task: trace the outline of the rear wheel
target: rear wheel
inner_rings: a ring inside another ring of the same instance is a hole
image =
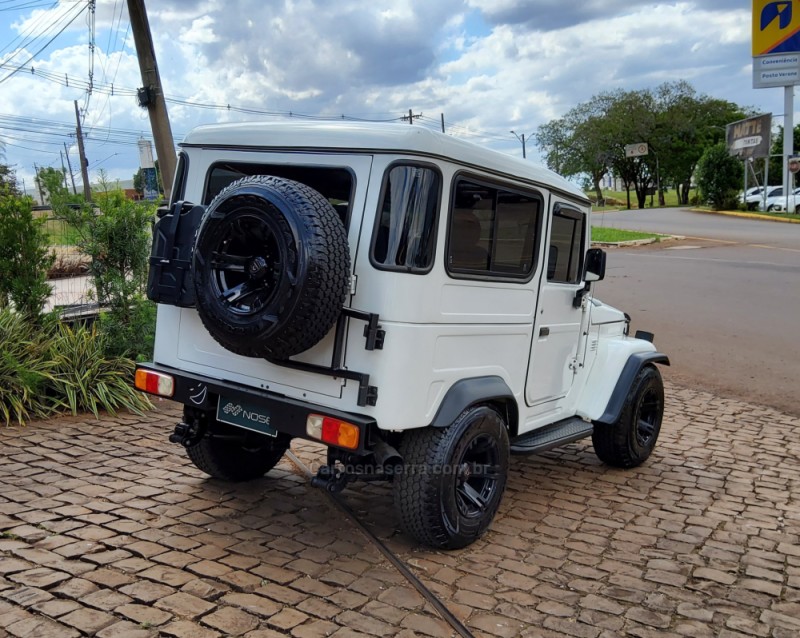
[[[486,532],[500,504],[506,483],[509,463],[509,445],[506,425],[499,413],[487,406],[467,408],[448,428],[427,428],[409,431],[404,434],[400,449],[404,462],[403,470],[394,480],[394,496],[395,508],[403,530],[423,543],[437,548],[456,549],[469,545]]]
[[[234,482],[253,480],[262,477],[276,465],[289,447],[291,439],[288,435],[281,433],[273,437],[239,428],[216,420],[211,412],[201,412],[187,407],[184,412],[184,419],[188,424],[197,418],[203,435],[193,443],[187,446],[187,454],[196,467],[212,477]]]
[[[616,422],[609,424],[595,422],[592,438],[596,454],[604,462],[615,467],[630,468],[640,465],[651,455],[660,432],[664,408],[664,393],[662,377],[654,365],[646,365],[637,375],[632,384],[620,415]]]

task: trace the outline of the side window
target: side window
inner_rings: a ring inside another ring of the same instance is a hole
[[[448,235],[448,250],[447,267],[449,272],[457,275],[506,278],[520,278],[527,279],[532,275],[536,262],[542,202],[540,196],[515,191],[466,179],[459,179],[454,186]]]
[[[558,205],[554,208],[548,258],[547,279],[552,282],[574,284],[581,282],[587,216],[577,211],[565,208]]]
[[[372,240],[371,261],[377,268],[422,273],[432,268],[436,238],[436,224],[441,188],[441,177],[433,168],[409,164],[399,164],[389,168],[384,178],[381,203]]]

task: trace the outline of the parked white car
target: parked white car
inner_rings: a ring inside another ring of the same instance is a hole
[[[747,204],[747,208],[754,210],[756,209],[765,210],[764,201],[770,197],[775,196],[783,195],[783,190],[782,186],[770,186],[766,188],[766,195],[764,187],[759,187],[760,189],[757,193],[749,195],[745,198]]]
[[[760,205],[760,210],[775,212],[785,212],[798,213],[797,209],[800,204],[800,188],[796,188],[792,193],[787,196],[783,194],[783,189],[779,188],[780,192],[767,198],[766,202]]]
[[[738,200],[740,204],[744,203],[751,200],[749,198],[759,195],[763,190],[763,186],[749,187],[745,193],[740,192],[738,196]]]
[[[277,464],[294,437],[324,443],[329,456],[312,483],[334,492],[356,479],[391,480],[398,523],[406,533],[435,548],[458,548],[472,543],[487,530],[500,504],[507,479],[510,453],[536,453],[589,436],[600,459],[619,468],[641,465],[654,449],[662,423],[665,390],[656,364],[669,364],[647,332],[628,333],[629,317],[593,297],[592,285],[605,276],[605,252],[590,246],[590,202],[575,184],[531,163],[417,126],[313,123],[246,123],[200,127],[182,143],[170,207],[161,209],[155,225],[148,295],[159,303],[154,360],[136,367],[136,388],[183,403],[185,415],[169,439],[184,446],[192,463],[209,475],[231,481],[259,479]]]

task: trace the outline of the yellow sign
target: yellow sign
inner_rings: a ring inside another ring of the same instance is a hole
[[[800,52],[800,0],[753,0],[752,29],[752,53],[754,57],[772,54]]]

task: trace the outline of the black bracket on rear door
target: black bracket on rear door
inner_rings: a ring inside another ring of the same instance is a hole
[[[378,315],[348,308],[343,308],[337,323],[331,365],[327,366],[306,363],[289,359],[280,360],[268,359],[273,364],[301,371],[357,381],[359,385],[357,399],[357,406],[375,406],[378,398],[378,388],[370,384],[370,374],[349,370],[342,367],[344,355],[345,335],[347,322],[346,317],[358,319],[368,322],[364,332],[366,339],[366,350],[382,349],[385,335],[385,331],[381,329]]]
[[[367,324],[364,329],[364,336],[366,340],[365,349],[369,351],[383,349],[385,337],[385,332],[379,323],[379,315],[374,313],[370,313],[349,308],[342,308],[342,314],[348,317],[365,321]]]

